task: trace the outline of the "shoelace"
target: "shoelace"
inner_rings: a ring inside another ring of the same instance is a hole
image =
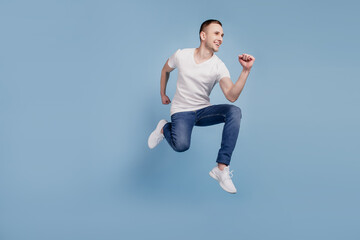
[[[233,170],[229,171],[229,169],[224,170],[227,172],[225,172],[226,176],[225,174],[226,178],[231,179],[233,176]]]
[[[233,170],[229,171],[229,177],[232,178],[233,176]]]

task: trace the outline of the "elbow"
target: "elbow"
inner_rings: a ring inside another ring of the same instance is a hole
[[[224,96],[226,96],[227,100],[231,102],[232,103],[233,103],[237,100],[239,96],[237,96],[233,94],[228,93]]]
[[[233,103],[238,100],[239,97],[241,92],[237,94],[233,94],[229,93],[226,95],[226,97],[231,103]]]
[[[238,99],[233,97],[229,97],[227,98],[229,102],[230,101],[232,103],[233,103]]]

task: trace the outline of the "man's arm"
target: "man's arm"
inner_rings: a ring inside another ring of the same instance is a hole
[[[244,67],[238,79],[234,85],[233,83],[229,77],[225,77],[220,80],[220,86],[225,96],[230,102],[234,102],[237,100],[243,89],[255,59],[253,56],[246,54],[241,54],[243,55],[239,55],[239,60],[240,64]]]
[[[174,68],[171,68],[168,64],[168,59],[167,61],[164,65],[161,72],[160,86],[160,90],[161,98],[163,104],[168,104],[171,102],[169,98],[166,94],[166,88],[168,80],[170,76],[170,72],[174,70]]]

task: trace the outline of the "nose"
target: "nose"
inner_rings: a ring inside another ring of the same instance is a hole
[[[221,36],[219,36],[219,40],[221,44],[223,40],[223,37]]]

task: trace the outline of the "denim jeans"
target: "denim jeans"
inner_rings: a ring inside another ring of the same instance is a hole
[[[188,150],[190,146],[192,130],[194,126],[208,126],[216,124],[225,123],[223,128],[221,145],[216,162],[228,165],[230,164],[231,157],[237,141],[240,127],[240,121],[242,116],[240,108],[236,106],[228,104],[220,104],[218,105],[214,105],[194,111],[179,112],[172,115],[171,118],[171,122],[166,123],[163,128],[163,133],[168,143],[175,151],[180,152]]]

